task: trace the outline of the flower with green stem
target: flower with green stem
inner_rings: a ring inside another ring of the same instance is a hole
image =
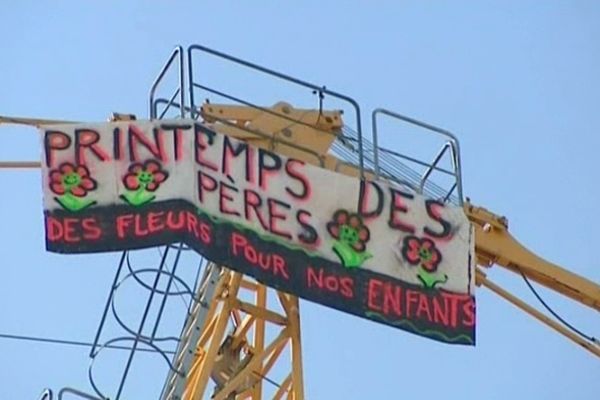
[[[168,173],[162,169],[161,164],[154,160],[149,160],[144,163],[134,163],[129,167],[128,172],[123,178],[123,183],[127,191],[121,196],[129,205],[140,206],[146,204],[154,200],[156,196],[153,194],[158,188],[168,177]]]
[[[357,214],[349,212],[345,210],[339,210],[334,213],[333,218],[327,225],[328,231],[333,238],[336,239],[333,246],[333,250],[338,256],[343,265],[347,268],[354,268],[358,267],[366,260],[372,257],[372,254],[366,251],[366,243],[370,238],[370,234],[369,229],[365,226],[361,217]]]
[[[83,165],[75,165],[68,162],[64,162],[56,169],[49,171],[49,186],[51,191],[56,194],[55,200],[65,209],[71,211],[80,211],[96,203],[95,201],[89,199],[85,199],[89,191],[94,191],[97,187],[97,182],[91,178],[90,173],[87,167]]]
[[[428,238],[420,238],[411,235],[404,238],[401,251],[404,260],[414,266],[420,266],[416,276],[423,284],[427,288],[435,288],[436,285],[447,282],[448,278],[445,273],[442,279],[435,275],[439,265],[442,260],[442,256],[432,240]]]

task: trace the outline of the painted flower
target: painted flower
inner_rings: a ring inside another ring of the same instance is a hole
[[[432,273],[436,271],[438,266],[442,259],[440,251],[435,247],[435,243],[430,239],[426,238],[420,239],[415,236],[408,236],[404,238],[402,249],[402,254],[405,260],[412,265],[419,265],[427,272]]]
[[[95,190],[97,186],[96,181],[90,177],[89,169],[81,164],[76,166],[68,162],[60,164],[59,169],[51,170],[49,174],[50,183],[49,184],[50,188],[55,194],[60,195],[71,194],[78,197],[85,197],[89,191]]]
[[[338,256],[343,266],[347,268],[355,268],[359,267],[368,259],[372,257],[372,254],[366,251],[366,243],[370,238],[370,233],[368,228],[364,225],[361,217],[357,214],[341,209],[334,213],[331,221],[327,223],[327,229],[330,234],[335,240],[333,244],[332,249]]]
[[[328,231],[333,238],[348,245],[358,252],[363,252],[366,248],[366,242],[368,242],[370,238],[370,233],[368,228],[363,223],[362,219],[358,214],[350,213],[345,210],[339,210],[334,213],[333,218],[327,225]]]
[[[134,163],[129,167],[128,172],[123,179],[123,183],[128,190],[137,190],[143,187],[146,190],[152,192],[156,190],[160,185],[163,182],[168,178],[168,173],[162,169],[160,164],[152,159],[143,163]]]

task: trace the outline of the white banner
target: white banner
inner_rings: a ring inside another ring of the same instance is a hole
[[[238,237],[211,237],[211,227],[202,218],[229,223],[235,229],[252,232],[263,241],[294,249],[339,265],[342,271],[362,271],[375,273],[428,290],[441,290],[470,296],[473,292],[475,259],[472,228],[462,209],[412,193],[408,189],[382,182],[363,181],[277,154],[215,132],[209,127],[191,120],[165,120],[53,126],[44,129],[43,183],[49,248],[54,251],[75,252],[112,250],[120,248],[119,240],[135,237],[137,247],[145,247],[144,238],[182,231],[207,245],[229,240],[228,255],[242,254],[246,262],[261,263],[261,254]],[[151,209],[174,200],[187,204],[193,212],[164,208],[139,215],[122,211]],[[104,218],[101,213],[119,206],[119,214]],[[78,217],[69,219],[69,215],[90,215],[87,219]],[[270,260],[273,269],[277,263],[274,256]]]

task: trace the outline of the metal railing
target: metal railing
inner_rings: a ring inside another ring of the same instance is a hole
[[[446,130],[383,108],[377,108],[372,113],[372,139],[375,150],[374,155],[375,173],[378,177],[381,171],[379,160],[382,152],[419,164],[428,168],[421,176],[419,180],[418,191],[423,193],[429,182],[431,187],[437,189],[440,187],[429,181],[432,172],[437,171],[453,177],[455,182],[443,197],[445,201],[450,199],[454,190],[458,191],[456,201],[459,205],[463,205],[463,189],[461,165],[459,141],[457,137],[452,133]],[[383,148],[378,147],[378,136],[377,119],[380,114],[403,122],[417,126],[437,135],[441,136],[447,140],[431,163],[425,162],[406,155]],[[452,171],[436,166],[448,151],[450,155],[452,164]]]
[[[362,153],[363,139],[360,106],[354,99],[348,96],[328,89],[324,86],[320,86],[262,66],[235,57],[200,45],[190,45],[187,50],[188,60],[188,86],[190,101],[190,105],[193,113],[197,113],[198,106],[195,102],[195,89],[209,90],[216,94],[224,94],[224,93],[194,81],[194,52],[202,52],[231,62],[294,84],[303,87],[307,88],[314,92],[319,94],[320,101],[326,95],[336,98],[349,104],[355,110],[356,124],[356,128],[358,135],[359,159],[358,165],[360,170],[360,176],[364,178],[364,162]]]
[[[151,86],[149,93],[149,113],[150,119],[156,119],[158,112],[157,108],[158,104],[157,100],[155,98],[156,92],[160,84],[176,59],[178,64],[178,79],[179,87],[174,92],[170,98],[166,103],[166,105],[159,119],[161,119],[171,107],[176,105],[175,100],[179,95],[179,105],[185,105],[185,90],[184,67],[184,51],[182,46],[177,46],[173,51],[167,61],[162,68]],[[181,118],[185,118],[185,107],[179,107],[179,109]]]
[[[76,397],[81,398],[87,400],[109,400],[106,398],[100,398],[86,393],[72,388],[66,387],[62,389],[61,389],[58,394],[58,400],[63,400],[63,398],[66,394],[70,394],[75,396]],[[51,396],[48,400],[52,400]]]
[[[373,173],[376,179],[384,178],[408,187],[418,193],[445,201],[462,204],[463,194],[459,143],[455,135],[448,131],[426,123],[383,108],[378,108],[372,112],[372,143],[364,139],[362,130],[360,106],[353,98],[326,88],[233,56],[195,43],[187,48],[187,60],[184,60],[183,48],[179,45],[173,52],[161,70],[150,91],[150,118],[163,118],[171,108],[176,108],[183,119],[187,114],[196,120],[200,115],[200,105],[196,103],[196,90],[201,90],[221,97],[229,101],[286,119],[293,123],[303,123],[290,117],[236,96],[226,93],[198,80],[195,68],[195,53],[203,53],[308,89],[319,95],[321,105],[325,94],[350,104],[356,116],[356,131],[345,126],[345,132],[352,131],[352,134],[344,139],[354,141],[352,151],[339,145],[344,137],[331,132],[324,132],[335,135],[334,152],[341,153],[344,158],[339,162],[358,168],[360,177],[365,179],[365,172]],[[406,154],[379,146],[378,119],[382,116],[392,118],[421,128],[444,137],[447,141],[432,161],[421,160]],[[179,87],[170,98],[155,98],[156,89],[177,59],[178,64]],[[277,143],[294,148],[316,158],[317,164],[323,166],[324,156],[307,147],[280,138],[276,138],[246,127],[235,126],[259,137],[271,140],[273,145]],[[453,177],[454,181],[450,188],[444,188],[431,180],[434,171]],[[439,166],[440,161],[448,154],[453,162],[451,170]],[[189,94],[189,104],[185,102],[184,64],[187,64],[187,90]],[[405,162],[427,168],[421,175]],[[216,118],[219,123],[232,125],[228,120]],[[158,112],[160,106],[164,108]],[[179,101],[175,100],[179,95]]]

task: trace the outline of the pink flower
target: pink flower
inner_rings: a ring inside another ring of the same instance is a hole
[[[58,169],[51,170],[49,174],[50,183],[49,184],[50,189],[57,195],[63,195],[67,193],[70,193],[78,197],[85,197],[88,191],[96,190],[97,184],[95,180],[91,178],[88,168],[82,165],[76,165],[66,162],[60,165]]]
[[[153,160],[148,160],[144,164],[138,163],[134,163],[130,165],[128,172],[123,179],[123,183],[128,190],[136,190],[143,186],[145,190],[152,192],[158,189],[161,183],[165,181],[168,177],[168,173],[161,168],[161,164]]]
[[[368,228],[363,223],[362,219],[358,214],[350,213],[346,210],[340,209],[335,212],[332,220],[327,225],[328,231],[332,237],[351,246],[356,252],[363,252],[366,248],[366,242],[368,242],[370,238],[370,233]]]
[[[408,236],[404,238],[403,245],[401,252],[405,260],[412,265],[421,265],[422,268],[428,272],[432,273],[436,271],[438,266],[442,259],[441,253],[439,251],[432,240],[427,238],[420,239],[415,236]]]

